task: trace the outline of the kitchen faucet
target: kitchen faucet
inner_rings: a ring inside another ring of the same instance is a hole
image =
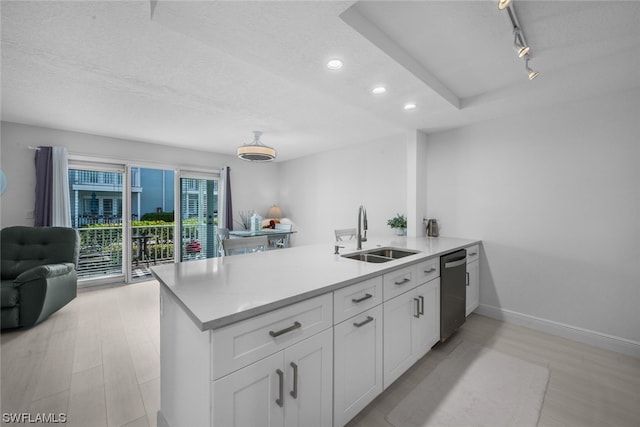
[[[368,228],[367,219],[367,215],[366,210],[363,205],[360,205],[358,215],[357,239],[357,250],[362,250],[362,243],[367,241],[366,233]],[[362,234],[362,229],[364,229],[364,237]]]

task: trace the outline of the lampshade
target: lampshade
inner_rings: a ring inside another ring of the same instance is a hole
[[[243,160],[261,162],[271,161],[275,159],[276,155],[276,150],[263,144],[262,144],[259,139],[262,133],[261,131],[254,131],[254,142],[238,147],[237,152],[237,156]]]
[[[267,213],[266,217],[269,218],[278,219],[283,217],[284,216],[282,211],[279,206],[275,205],[271,206],[273,207],[270,207]]]

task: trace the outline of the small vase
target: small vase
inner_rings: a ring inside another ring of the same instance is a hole
[[[404,228],[394,228],[395,232],[395,234],[400,236],[404,236],[406,232],[406,229]]]

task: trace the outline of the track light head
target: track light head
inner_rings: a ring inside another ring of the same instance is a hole
[[[530,51],[530,47],[524,43],[523,44],[523,39],[521,31],[519,27],[514,27],[514,47],[518,53],[518,57],[521,58],[525,57]]]
[[[499,10],[503,10],[507,8],[511,2],[513,0],[498,0],[498,8]]]
[[[525,67],[528,74],[529,81],[530,80],[532,80],[536,78],[539,74],[538,72],[534,70],[529,67],[529,57],[527,57],[525,61]]]

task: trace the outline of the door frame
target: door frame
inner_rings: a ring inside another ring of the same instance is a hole
[[[209,170],[189,169],[178,169],[176,172],[174,184],[175,185],[174,210],[174,217],[175,225],[174,236],[179,236],[180,240],[180,244],[178,246],[174,241],[174,256],[175,262],[181,262],[182,256],[182,216],[181,203],[182,199],[181,188],[181,181],[183,178],[190,179],[198,179],[213,180],[217,181],[218,195],[218,213],[223,209],[221,194],[221,174],[219,169],[214,171]],[[218,215],[218,223],[220,220],[220,215]]]

